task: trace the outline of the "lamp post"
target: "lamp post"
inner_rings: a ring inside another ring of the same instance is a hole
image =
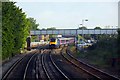
[[[84,27],[84,21],[88,21],[88,19],[82,19],[82,24],[79,24],[83,26],[81,27]]]
[[[79,25],[82,25],[82,36],[83,38],[83,33],[84,21],[88,21],[88,19],[82,19],[82,24]]]

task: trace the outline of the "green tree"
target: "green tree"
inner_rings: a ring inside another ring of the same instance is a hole
[[[23,9],[21,9],[15,5],[15,2],[3,2],[2,5],[2,59],[8,58],[15,55],[15,54],[20,53],[21,48],[24,49],[26,41],[26,39],[29,34],[31,24],[29,20],[26,18],[26,14],[21,10]]]
[[[0,2],[0,61],[2,58],[2,44],[1,46],[2,42],[2,38],[1,40],[2,34],[2,2]]]
[[[30,17],[31,18],[28,18],[29,23],[30,21],[30,30],[38,30],[38,28],[39,24],[37,24],[35,19]]]
[[[101,29],[101,27],[96,27],[93,29]]]
[[[14,24],[12,23],[13,17],[12,15],[14,14],[13,11],[14,13],[13,9],[15,9],[14,3],[12,2],[6,2],[2,3],[2,15],[3,13],[2,20],[3,20],[2,23],[2,53],[3,59],[12,55],[10,54],[13,53],[14,49],[13,51],[14,47],[14,43],[15,44],[14,40],[15,36],[14,35],[14,30],[13,32],[14,28]]]
[[[87,27],[83,26],[84,27],[79,27],[79,29],[87,29]]]

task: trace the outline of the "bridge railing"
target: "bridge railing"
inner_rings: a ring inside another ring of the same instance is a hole
[[[57,29],[55,30],[31,30],[30,33],[32,35],[36,35],[49,34],[58,34],[67,35],[71,35],[84,34],[118,34],[117,31],[117,29],[98,29],[100,30],[96,29],[87,29],[83,30],[79,29]]]

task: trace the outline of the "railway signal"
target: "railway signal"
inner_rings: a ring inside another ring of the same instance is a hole
[[[31,38],[29,37],[28,36],[26,40],[27,42],[27,50],[31,51],[29,50],[31,50],[30,44],[31,42]]]

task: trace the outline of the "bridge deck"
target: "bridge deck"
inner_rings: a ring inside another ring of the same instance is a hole
[[[58,29],[54,30],[34,30],[30,31],[31,36],[32,35],[36,35],[47,34],[56,34],[67,35],[71,35],[84,34],[118,34],[117,31],[117,29],[99,29],[101,30],[95,29],[87,29],[83,30],[79,29]]]

